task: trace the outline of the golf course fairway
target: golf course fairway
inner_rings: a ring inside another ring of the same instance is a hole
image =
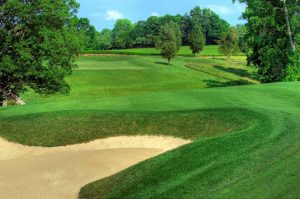
[[[27,102],[26,106],[11,106],[0,109],[0,170],[1,174],[0,195],[6,192],[5,198],[17,198],[25,195],[31,198],[97,198],[268,198],[300,198],[300,82],[284,83],[260,84],[255,74],[255,69],[246,66],[246,62],[239,57],[231,60],[187,57],[178,57],[168,66],[157,56],[98,56],[96,57],[81,57],[78,61],[78,67],[68,79],[72,89],[70,96],[41,97],[30,91],[21,96]],[[47,195],[47,190],[56,195]],[[106,144],[109,139],[113,144]],[[31,186],[30,182],[38,182]]]

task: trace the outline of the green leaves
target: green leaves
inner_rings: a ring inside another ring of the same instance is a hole
[[[158,42],[156,43],[156,47],[162,49],[161,54],[164,58],[168,59],[168,64],[169,64],[171,59],[175,57],[176,53],[178,52],[180,48],[182,43],[181,38],[181,34],[179,26],[175,23],[174,22],[170,22],[161,27],[161,29]]]
[[[194,26],[189,36],[190,47],[193,53],[194,54],[198,54],[203,50],[205,43],[205,38],[200,25],[195,25],[197,26]]]
[[[238,37],[237,32],[235,28],[232,28],[230,32],[224,34],[222,38],[218,41],[219,45],[220,45],[219,50],[220,53],[226,55],[230,60],[230,57],[237,54],[240,50],[238,44]]]
[[[131,44],[132,42],[130,38],[130,34],[132,31],[134,27],[131,21],[126,19],[118,19],[116,23],[113,30],[113,42],[114,48],[127,48],[131,47]]]
[[[1,19],[0,26],[4,28],[0,28],[0,70],[1,74],[0,81],[0,99],[13,99],[29,87],[33,89],[38,93],[45,95],[60,93],[67,94],[70,89],[64,79],[65,76],[71,74],[72,69],[75,67],[74,61],[79,53],[80,45],[78,36],[73,23],[78,6],[75,0],[53,1],[48,0],[44,1],[23,1],[11,0],[0,4],[0,17]]]
[[[300,72],[300,66],[298,56],[299,52],[290,52],[294,50],[293,43],[299,46],[299,40],[296,40],[300,30],[300,17],[299,19],[300,5],[298,0],[286,0],[285,2],[281,0],[258,0],[254,1],[248,0],[239,0],[249,5],[243,15],[243,18],[248,21],[247,28],[248,45],[251,49],[248,55],[248,59],[249,63],[258,66],[260,75],[261,75],[264,82],[291,81],[299,80]]]

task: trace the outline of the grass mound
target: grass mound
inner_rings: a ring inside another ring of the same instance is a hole
[[[76,111],[59,111],[46,113],[32,114],[26,114],[21,116],[4,118],[0,120],[0,135],[8,140],[26,145],[35,146],[45,146],[49,147],[60,146],[85,142],[97,139],[125,135],[163,135],[195,140],[202,137],[212,136],[245,128],[254,123],[255,117],[255,113],[241,109],[211,109],[206,110],[172,111],[164,112],[104,112],[92,110]]]
[[[286,123],[289,128],[277,129],[272,125],[272,121],[267,116],[257,115],[258,123],[250,128],[214,137],[197,140],[193,143],[139,164],[112,176],[90,184],[82,188],[80,194],[80,198],[163,198],[299,198],[300,194],[298,188],[300,186],[299,161],[300,154],[299,143],[295,140],[300,138],[299,133],[300,125],[295,121]],[[289,115],[283,116],[287,119]]]

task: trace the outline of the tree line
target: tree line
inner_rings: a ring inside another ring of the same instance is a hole
[[[85,43],[84,50],[100,50],[115,49],[132,48],[155,47],[159,37],[162,26],[172,22],[177,24],[180,30],[181,34],[182,45],[190,45],[190,40],[189,38],[192,31],[195,26],[201,26],[201,30],[205,40],[205,44],[210,45],[216,45],[217,41],[221,39],[223,33],[230,31],[230,24],[221,18],[215,13],[209,9],[201,9],[200,7],[196,7],[188,13],[184,15],[178,15],[174,16],[170,15],[166,15],[161,17],[153,16],[150,17],[146,20],[133,23],[127,19],[123,19],[117,20],[112,30],[108,29],[105,29],[99,32],[90,24],[88,19],[78,19],[78,28],[83,34],[83,38],[85,38]]]

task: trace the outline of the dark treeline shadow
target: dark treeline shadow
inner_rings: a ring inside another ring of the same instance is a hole
[[[252,85],[255,84],[246,80],[236,80],[228,81],[224,82],[215,80],[204,80],[203,82],[207,83],[207,85],[209,88],[218,87],[224,87],[235,86],[248,85]]]
[[[156,64],[168,66],[169,66],[173,65],[171,63],[169,64],[166,62],[153,62]]]
[[[232,68],[233,67],[227,68],[222,66],[216,65],[212,66],[216,69],[220,70],[224,72],[231,73],[242,77],[246,77],[257,80],[258,79],[256,75],[257,74],[253,72],[251,73],[248,71],[244,69]]]

